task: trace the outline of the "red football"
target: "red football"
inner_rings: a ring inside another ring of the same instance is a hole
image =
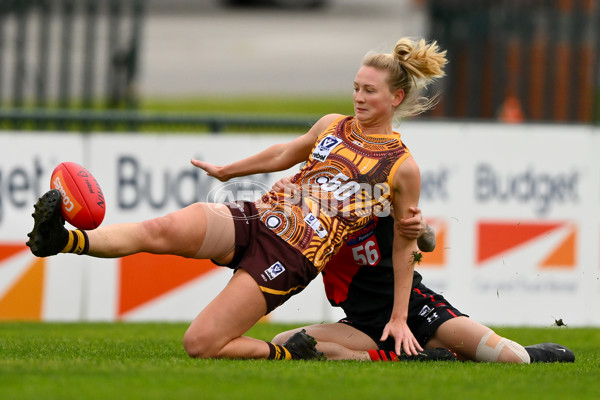
[[[51,189],[57,189],[61,192],[62,198],[62,215],[65,220],[78,229],[89,230],[97,228],[102,222],[105,215],[105,201],[103,193],[97,181],[87,169],[73,162],[62,162],[53,171],[51,179]]]

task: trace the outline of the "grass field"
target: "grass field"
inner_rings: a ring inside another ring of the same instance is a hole
[[[327,113],[353,114],[352,96],[350,91],[348,95],[340,96],[294,97],[246,96],[181,98],[146,98],[135,108],[106,109],[106,105],[98,102],[88,109],[83,110],[85,114],[79,115],[78,111],[82,111],[75,102],[70,110],[60,109],[55,103],[44,109],[38,109],[33,103],[27,104],[22,109],[11,109],[9,105],[0,106],[0,129],[77,131],[95,132],[132,132],[189,133],[213,133],[215,128],[209,124],[189,121],[216,118],[227,123],[218,128],[221,132],[250,133],[256,132],[293,133],[304,133],[312,123]],[[134,116],[153,117],[153,122],[127,119]],[[291,121],[296,123],[290,124],[282,124],[277,121]]]
[[[225,97],[160,99],[156,98],[146,99],[140,104],[141,111],[170,112],[194,112],[235,114],[240,113],[250,113],[274,115],[280,114],[289,115],[297,114],[302,115],[321,115],[332,113],[353,114],[352,92],[350,90],[347,95],[326,97],[306,96],[283,97],[255,96],[235,96]]]
[[[406,362],[397,363],[240,360],[197,360],[188,358],[181,345],[181,338],[188,324],[90,323],[86,324],[21,323],[0,322],[0,399],[256,399],[398,399],[419,398],[442,399],[600,399],[600,329],[559,327],[538,328],[496,328],[497,332],[525,344],[548,341],[559,342],[573,349],[577,358],[574,364],[511,365],[437,362],[422,363]],[[293,326],[264,323],[253,328],[248,335],[268,340],[278,332]]]

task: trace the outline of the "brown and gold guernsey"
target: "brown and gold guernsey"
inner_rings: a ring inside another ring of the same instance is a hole
[[[390,214],[393,201],[391,185],[393,177],[398,167],[410,154],[400,139],[399,133],[365,136],[354,117],[341,117],[328,127],[318,139],[305,166],[293,177],[292,182],[299,186],[297,194],[269,192],[256,202],[261,221],[282,239],[298,250],[321,272],[327,262],[339,249],[347,236],[360,230],[376,215],[385,216]]]

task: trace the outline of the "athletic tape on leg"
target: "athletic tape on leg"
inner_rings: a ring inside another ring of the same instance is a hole
[[[488,340],[494,333],[493,331],[488,331],[481,339],[476,351],[476,360],[483,362],[497,362],[502,350],[506,347],[520,359],[522,363],[530,363],[530,357],[524,347],[515,342],[502,337],[495,347],[491,347],[486,344]]]

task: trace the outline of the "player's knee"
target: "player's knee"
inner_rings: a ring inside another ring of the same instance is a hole
[[[165,238],[172,234],[173,222],[168,215],[144,221],[141,224],[142,229],[146,235],[152,238],[159,239]]]
[[[292,334],[294,332],[290,331],[286,331],[278,334],[273,338],[271,342],[276,345],[283,345],[289,338]]]
[[[141,231],[138,239],[142,242],[141,247],[147,251],[160,253],[163,252],[173,252],[177,249],[173,247],[179,245],[176,240],[178,232],[179,226],[173,219],[171,215],[155,218],[140,223]]]
[[[188,355],[193,358],[213,358],[217,356],[219,349],[215,348],[214,343],[214,338],[212,338],[205,332],[199,331],[196,329],[188,329],[184,335],[183,340],[183,346]]]

